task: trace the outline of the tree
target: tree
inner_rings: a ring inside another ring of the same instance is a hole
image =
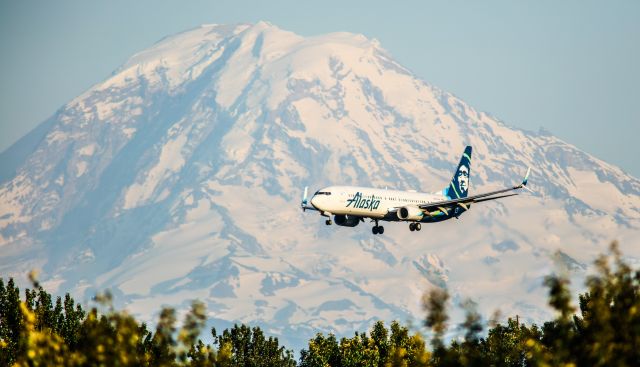
[[[215,328],[211,330],[215,343],[221,351],[227,348],[231,351],[231,366],[237,366],[257,367],[296,366],[292,350],[286,350],[284,346],[280,346],[277,338],[273,337],[266,338],[259,327],[250,328],[249,326],[236,324],[229,330],[224,330],[221,335],[217,335]]]
[[[375,347],[378,351],[379,357],[378,367],[384,367],[386,362],[388,361],[392,346],[389,338],[389,334],[382,321],[377,321],[372,328],[370,334],[371,334],[371,338]]]
[[[24,344],[20,337],[23,326],[22,315],[20,309],[20,290],[15,285],[13,278],[9,278],[6,288],[4,285],[4,281],[0,278],[0,352],[0,362],[4,365],[10,365],[15,361],[17,357],[24,349]]]
[[[67,292],[64,297],[63,308],[64,313],[58,317],[61,319],[58,323],[60,336],[62,336],[69,347],[73,349],[77,348],[83,320],[85,319],[86,313],[83,309],[80,304],[74,305],[75,303],[72,297]]]
[[[368,337],[366,333],[356,332],[352,338],[343,338],[338,342],[333,334],[325,336],[319,332],[314,339],[309,340],[308,349],[301,350],[300,367],[321,367],[330,366],[335,367],[340,366],[344,367],[353,366],[426,366],[429,359],[429,354],[426,350],[424,341],[419,334],[410,334],[408,328],[402,326],[396,321],[392,322],[390,330],[385,327],[383,321],[377,321],[372,328]]]
[[[308,349],[304,349],[301,351],[300,364],[301,367],[313,367],[336,366],[341,366],[340,351],[339,344],[333,333],[325,337],[322,333],[317,333],[315,337],[308,342]]]
[[[557,277],[550,277],[548,281],[550,285],[550,303],[560,314],[555,320],[545,323],[543,330],[542,345],[548,351],[542,356],[553,363],[573,363],[577,365],[603,366],[618,365],[640,365],[640,271],[635,271],[623,260],[616,241],[610,245],[609,254],[600,256],[595,262],[597,273],[586,280],[587,292],[579,296],[580,315],[572,315],[567,280]]]
[[[530,328],[523,324],[512,318],[509,317],[505,325],[499,324],[490,329],[486,338],[481,340],[482,350],[486,357],[486,361],[488,365],[497,366],[507,366],[511,367],[526,366],[532,365],[533,361],[529,352],[528,341],[540,341],[542,337],[542,331],[534,323]]]

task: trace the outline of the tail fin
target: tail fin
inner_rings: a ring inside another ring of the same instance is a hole
[[[470,167],[472,150],[472,146],[467,146],[463,153],[454,175],[448,187],[444,191],[445,195],[451,199],[463,198],[467,197],[470,185]]]

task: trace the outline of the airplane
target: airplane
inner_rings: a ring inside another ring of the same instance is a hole
[[[371,231],[375,235],[384,233],[384,227],[379,225],[379,221],[400,222],[408,222],[410,231],[421,231],[421,223],[434,223],[458,217],[470,209],[471,203],[478,203],[518,195],[517,191],[526,187],[531,169],[529,167],[522,182],[518,185],[507,188],[475,195],[469,196],[469,189],[470,167],[472,147],[467,145],[463,153],[454,175],[449,185],[439,192],[431,193],[419,193],[414,190],[408,191],[403,191],[351,186],[331,186],[319,190],[308,200],[308,187],[305,187],[301,205],[302,211],[311,210],[318,211],[322,216],[330,218],[325,221],[326,226],[332,224],[331,215],[337,226],[354,227],[366,219],[376,222]]]

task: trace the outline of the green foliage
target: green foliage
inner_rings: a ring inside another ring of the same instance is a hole
[[[486,355],[486,361],[489,365],[500,366],[520,366],[531,365],[532,360],[529,356],[529,348],[526,343],[530,340],[540,340],[542,335],[541,331],[536,324],[529,327],[520,323],[516,320],[509,318],[504,326],[499,324],[489,330],[486,339],[481,340],[481,348]]]
[[[3,366],[10,365],[15,361],[18,354],[22,349],[20,334],[23,327],[23,321],[20,309],[20,291],[15,285],[13,279],[10,278],[5,288],[3,279],[0,278],[0,362]]]
[[[611,244],[609,256],[603,255],[594,262],[599,273],[586,279],[587,292],[579,296],[580,315],[570,316],[573,309],[570,302],[567,280],[557,276],[548,278],[547,283],[550,287],[550,305],[558,311],[559,315],[555,320],[545,323],[543,327],[543,335],[534,346],[541,362],[552,365],[627,366],[640,366],[640,271],[634,271],[622,259],[617,243]]]
[[[317,334],[300,353],[299,365],[304,367],[397,366],[640,366],[640,272],[625,264],[615,242],[608,255],[599,257],[595,264],[598,273],[586,279],[587,291],[579,297],[579,307],[572,305],[568,280],[559,276],[548,277],[545,282],[549,290],[549,303],[558,316],[540,326],[522,324],[510,317],[505,324],[496,324],[483,334],[483,322],[472,301],[462,303],[467,315],[460,327],[463,337],[445,345],[444,338],[449,318],[447,313],[449,296],[445,290],[434,290],[424,295],[425,326],[431,329],[433,353],[427,351],[425,342],[420,335],[394,321],[387,328],[382,321],[375,322],[368,334],[355,332],[353,337],[338,339],[333,335]],[[30,274],[35,289],[25,289],[23,301],[13,279],[0,279],[0,366],[219,366],[292,367],[296,365],[292,351],[280,346],[277,338],[265,336],[261,328],[237,325],[218,334],[212,328],[213,344],[209,346],[199,339],[206,322],[206,309],[202,303],[194,302],[179,328],[174,309],[162,309],[154,332],[127,313],[114,310],[108,293],[96,296],[97,305],[87,312],[68,295],[55,299],[42,288]]]
[[[640,271],[634,271],[623,261],[616,243],[612,243],[609,255],[602,255],[596,262],[597,274],[587,279],[587,292],[579,296],[580,315],[574,314],[575,308],[571,303],[571,299],[568,280],[559,276],[549,276],[545,282],[549,290],[549,304],[557,313],[557,317],[540,328],[536,325],[527,326],[510,318],[505,325],[498,324],[489,330],[486,338],[478,338],[479,316],[472,310],[467,310],[467,317],[462,327],[466,332],[464,341],[455,340],[447,348],[440,342],[447,317],[445,303],[448,298],[446,294],[430,293],[424,300],[427,313],[425,325],[431,328],[435,336],[432,342],[435,350],[430,364],[439,366],[640,366]]]
[[[206,320],[206,310],[202,303],[194,302],[180,329],[176,327],[175,311],[168,308],[162,309],[155,333],[150,332],[144,323],[140,323],[127,313],[115,311],[111,305],[111,295],[107,293],[98,295],[95,300],[101,305],[86,312],[67,294],[63,301],[58,296],[54,307],[51,296],[35,282],[36,290],[25,289],[24,301],[20,301],[20,292],[11,278],[6,285],[0,277],[0,366],[242,366],[296,366],[291,351],[284,351],[275,338],[265,338],[259,328],[250,329],[246,326],[236,327],[230,331],[226,330],[217,340],[221,344],[219,350],[198,340]],[[249,329],[248,354],[239,354],[244,345],[236,343],[234,338]],[[106,308],[106,312],[100,313],[98,308]]]
[[[398,322],[394,321],[388,330],[382,321],[377,321],[370,332],[370,337],[365,333],[357,333],[351,338],[342,338],[339,343],[333,334],[325,335],[318,333],[314,339],[310,340],[308,348],[301,351],[300,366],[309,367],[340,366],[344,367],[359,366],[375,367],[392,366],[427,366],[429,355],[426,350],[424,341],[419,334],[410,334],[408,328],[401,326]]]
[[[65,297],[64,306],[60,297],[57,298],[55,308],[52,303],[52,296],[39,287],[35,290],[25,289],[25,302],[20,301],[20,290],[15,286],[14,279],[10,279],[5,287],[4,279],[0,279],[0,365],[10,365],[17,361],[19,356],[27,353],[32,343],[40,343],[39,337],[54,334],[53,338],[68,346],[76,347],[85,313],[80,305],[74,306],[74,302],[68,293]]]
[[[217,335],[215,328],[211,331],[214,339],[214,343],[222,350],[229,350],[231,355],[230,366],[265,367],[273,367],[280,366],[287,367],[296,365],[295,361],[293,357],[293,352],[280,346],[277,338],[272,337],[266,338],[261,329],[257,327],[251,328],[245,325],[235,325],[229,330],[224,330],[222,335]]]
[[[339,344],[334,335],[330,334],[326,337],[320,333],[318,333],[315,338],[309,341],[308,349],[304,349],[301,351],[300,366],[305,367],[339,366],[341,361]]]

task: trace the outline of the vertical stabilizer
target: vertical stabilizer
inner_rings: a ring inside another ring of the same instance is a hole
[[[444,189],[445,195],[451,199],[464,198],[468,196],[470,185],[470,167],[472,150],[472,146],[467,146],[465,149],[458,165],[455,173],[448,187]]]

